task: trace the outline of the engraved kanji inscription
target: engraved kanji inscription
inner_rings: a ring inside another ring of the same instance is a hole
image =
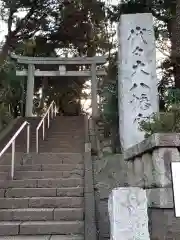
[[[137,72],[137,71],[141,71],[143,73],[147,75],[150,75],[150,73],[145,70],[146,68],[146,64],[141,61],[142,60],[137,60],[136,62],[132,67],[133,71],[134,70],[131,76],[133,77]]]
[[[137,95],[133,93],[132,96],[132,100],[129,102],[131,103],[135,102],[136,108],[138,108],[142,110],[146,110],[149,109],[150,105],[151,107],[150,101],[147,95],[148,94],[143,93],[139,96],[137,96]]]
[[[140,26],[136,26],[135,29],[131,29],[130,34],[128,38],[128,40],[130,40],[135,41],[133,40],[137,37],[140,37],[144,44],[147,44],[147,40],[146,42],[144,35],[145,33],[150,31],[150,32],[152,31],[145,29],[147,28],[141,28]]]
[[[138,46],[137,46],[133,52],[131,53],[134,54],[136,56],[142,56],[142,55],[144,51],[143,49]]]

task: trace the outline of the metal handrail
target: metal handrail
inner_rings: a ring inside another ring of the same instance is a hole
[[[24,128],[27,126],[27,153],[29,153],[30,143],[30,126],[29,122],[25,121],[21,126],[16,132],[6,145],[0,153],[0,157],[5,153],[8,148],[12,145],[12,152],[11,169],[11,178],[14,179],[14,172],[15,156],[15,141],[16,139]]]
[[[39,123],[36,129],[36,151],[38,154],[39,150],[39,130],[42,125],[43,127],[42,126],[43,136],[43,141],[45,138],[45,120],[47,116],[48,124],[48,129],[50,126],[50,113],[51,115],[52,120],[55,115],[56,117],[56,105],[54,101],[52,101],[50,105],[45,114]]]

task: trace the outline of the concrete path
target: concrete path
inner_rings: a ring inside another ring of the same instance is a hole
[[[0,240],[83,240],[83,237],[79,236],[72,235],[72,236],[55,235],[38,236],[37,235],[35,236],[4,236],[0,237]]]

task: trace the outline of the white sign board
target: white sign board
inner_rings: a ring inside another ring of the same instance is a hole
[[[174,201],[175,209],[175,213],[176,217],[180,217],[180,162],[173,162],[171,163],[172,169],[172,175],[173,187]]]

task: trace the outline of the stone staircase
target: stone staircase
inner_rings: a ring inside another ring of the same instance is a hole
[[[46,141],[40,141],[40,154],[35,154],[35,131],[40,119],[34,118],[27,119],[31,125],[31,153],[28,155],[24,154],[26,147],[26,131],[22,132],[16,142],[15,176],[14,181],[10,179],[11,148],[2,158],[0,164],[0,239],[13,240],[27,239],[30,240],[40,239],[49,240],[84,240],[84,148],[85,138],[84,117],[57,117],[52,121],[50,129],[46,130]],[[15,127],[9,134],[0,144],[1,149],[21,124],[23,120],[19,120]]]

